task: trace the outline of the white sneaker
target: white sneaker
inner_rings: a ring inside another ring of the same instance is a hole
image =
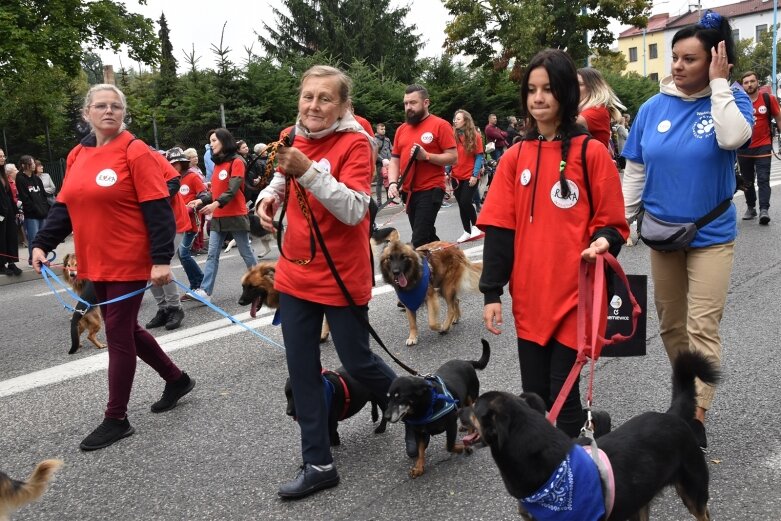
[[[257,258],[260,259],[267,255],[270,252],[271,248],[270,244],[270,240],[264,240],[262,237],[261,242],[261,250],[259,254],[258,252]]]
[[[471,234],[470,233],[465,231],[457,240],[457,243],[462,243],[469,240],[471,238]]]
[[[191,292],[201,300],[207,302],[211,302],[211,298],[203,289],[199,288]]]
[[[229,253],[233,247],[234,248],[236,246],[236,242],[235,239],[231,239],[226,248],[224,251],[224,253]]]
[[[470,239],[474,239],[479,237],[483,235],[483,233],[480,229],[473,225],[471,228]]]

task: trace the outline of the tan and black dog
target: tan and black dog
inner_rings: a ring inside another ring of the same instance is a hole
[[[51,459],[40,462],[26,482],[14,480],[4,473],[0,471],[0,521],[10,521],[10,515],[23,506],[36,500],[42,496],[54,472],[62,466],[63,461]]]
[[[444,334],[460,319],[459,294],[465,291],[479,292],[478,285],[482,269],[482,262],[469,262],[463,251],[453,244],[439,241],[426,244],[415,249],[409,244],[394,240],[388,243],[380,257],[380,268],[384,281],[393,286],[401,302],[404,303],[409,324],[409,335],[406,341],[407,346],[418,344],[418,334],[416,313],[421,301],[425,302],[428,312],[428,323],[431,330]],[[440,296],[444,299],[447,309],[445,322],[439,323]],[[430,277],[424,277],[425,268],[424,261],[428,266]],[[419,294],[421,298],[415,300],[414,294]],[[411,299],[416,302],[408,305]]]
[[[102,327],[103,321],[100,309],[96,306],[97,300],[92,281],[78,278],[78,266],[76,253],[66,254],[63,260],[63,273],[64,277],[80,298],[87,302],[91,305],[85,313],[87,306],[80,301],[77,305],[71,319],[71,347],[67,354],[74,354],[81,347],[80,338],[84,330],[88,331],[87,339],[98,349],[106,348],[106,344],[101,343],[96,336]]]
[[[334,371],[323,370],[322,377],[325,385],[330,386],[330,401],[328,405],[329,418],[328,427],[331,446],[337,446],[341,443],[338,431],[338,422],[353,416],[362,409],[367,403],[371,403],[371,414],[372,422],[376,423],[379,419],[379,404],[374,400],[370,391],[347,372],[342,366]],[[296,415],[295,401],[293,397],[292,388],[289,377],[285,384],[285,393],[287,401],[286,414],[295,419]],[[384,416],[374,431],[375,434],[385,433],[387,422]]]
[[[416,462],[409,472],[410,477],[417,478],[425,472],[425,452],[430,435],[446,432],[446,448],[448,452],[461,453],[466,449],[462,443],[456,443],[458,427],[459,408],[470,406],[478,398],[480,385],[476,371],[486,367],[490,357],[490,346],[486,340],[482,340],[482,355],[479,361],[451,360],[442,365],[431,377],[411,376],[400,376],[393,381],[388,391],[389,401],[384,417],[393,424],[401,420],[414,432],[417,449]]]
[[[711,520],[707,505],[709,497],[709,470],[702,451],[690,425],[695,411],[695,377],[709,384],[716,384],[720,375],[711,363],[699,353],[687,352],[679,355],[673,365],[673,388],[671,404],[666,413],[646,412],[632,418],[616,429],[598,438],[598,449],[607,455],[613,475],[614,489],[607,489],[608,499],[613,498],[611,511],[610,501],[604,502],[603,484],[598,475],[598,467],[587,454],[583,461],[583,451],[575,442],[545,418],[545,404],[535,395],[533,400],[508,393],[493,391],[481,395],[476,401],[469,416],[471,424],[479,431],[482,441],[488,444],[508,492],[519,501],[519,508],[525,520],[589,519],[626,520],[637,521],[649,519],[650,503],[665,487],[673,485],[691,514],[699,521]],[[572,493],[563,487],[556,487],[557,497],[572,496],[569,510],[554,510],[539,498],[556,475],[574,475]],[[588,473],[597,474],[596,483],[589,483]],[[582,481],[575,463],[579,458],[581,462]],[[586,499],[579,504],[577,493]],[[593,503],[595,494],[599,501]]]

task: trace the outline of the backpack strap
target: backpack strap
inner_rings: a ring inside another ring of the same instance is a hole
[[[766,109],[767,109],[766,114],[768,124],[771,138],[772,140],[773,132],[773,122],[770,97],[768,93],[763,91],[762,94]]]
[[[588,200],[589,210],[589,217],[592,218],[593,216],[593,212],[591,188],[588,171],[587,160],[587,150],[588,142],[592,139],[588,134],[582,143],[581,152],[581,157],[582,169],[584,181],[584,187],[586,191]]]

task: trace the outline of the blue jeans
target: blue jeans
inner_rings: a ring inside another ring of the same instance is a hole
[[[204,275],[197,263],[191,255],[191,247],[198,232],[186,232],[183,237],[178,249],[178,255],[182,266],[186,274],[190,284],[190,289],[195,289],[200,288]]]
[[[37,219],[29,218],[25,217],[24,223],[24,227],[27,238],[28,248],[28,260],[32,258],[32,244],[35,237],[40,229],[43,225],[45,219]]]
[[[201,287],[208,295],[212,295],[219,264],[219,257],[222,250],[222,245],[228,232],[223,232],[211,231],[209,238],[209,245],[203,280],[202,279]],[[249,232],[245,231],[231,231],[232,235],[236,242],[238,250],[248,269],[256,264],[257,260],[249,242]]]

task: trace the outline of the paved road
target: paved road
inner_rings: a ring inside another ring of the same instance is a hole
[[[159,341],[198,382],[195,390],[172,411],[158,415],[149,413],[149,405],[158,398],[163,383],[147,368],[140,365],[128,413],[137,433],[105,450],[82,454],[77,443],[100,422],[106,396],[106,355],[89,347],[68,357],[68,316],[39,278],[0,288],[0,308],[3,312],[0,352],[0,469],[16,477],[26,476],[37,461],[55,456],[66,461],[43,500],[20,511],[15,520],[208,520],[345,519],[518,520],[518,516],[487,449],[468,457],[448,455],[441,436],[431,441],[426,475],[413,481],[406,475],[411,463],[403,452],[403,428],[391,424],[385,434],[374,435],[368,410],[340,424],[342,446],[333,450],[342,481],[339,487],[297,502],[283,502],[276,497],[277,484],[293,476],[300,459],[298,428],[284,413],[283,384],[287,374],[282,353],[204,308],[188,304],[184,327],[174,332],[156,331]],[[781,511],[781,428],[779,424],[779,317],[781,313],[781,251],[778,247],[781,222],[781,200],[774,194],[770,227],[741,221],[732,282],[723,323],[724,375],[708,425],[711,478],[711,511],[715,520],[777,520]],[[659,338],[653,306],[648,323],[648,356],[640,358],[599,360],[595,385],[595,404],[610,411],[616,425],[645,410],[665,410],[670,398],[669,366]],[[389,287],[378,282],[369,312],[372,322],[397,355],[421,371],[432,371],[447,359],[479,357],[480,337],[488,337],[481,324],[482,297],[473,294],[462,298],[464,318],[448,336],[422,330],[419,346],[405,348],[406,322]],[[254,320],[236,303],[243,264],[235,251],[223,255],[214,302],[280,344],[281,335],[266,312]],[[481,377],[481,389],[521,390],[514,336],[510,327],[499,337],[490,337],[493,357]],[[691,519],[673,491],[669,491],[654,503],[652,519],[684,520]],[[620,259],[628,273],[648,273],[648,249],[643,245],[623,250]],[[442,210],[438,221],[441,238],[452,241],[461,233],[456,206]],[[339,366],[331,344],[323,346],[324,367]],[[140,318],[147,321],[155,312],[153,300],[146,295]],[[481,242],[462,246],[471,259],[481,259]],[[406,240],[411,236],[403,214],[392,221]],[[393,212],[383,212],[380,223],[390,218]]]

